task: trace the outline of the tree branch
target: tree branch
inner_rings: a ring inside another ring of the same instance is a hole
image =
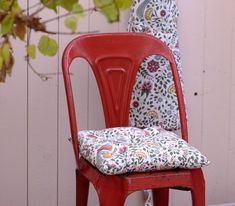
[[[7,12],[0,11],[0,22],[4,19],[7,14]]]
[[[49,76],[49,75],[53,74],[51,73],[40,73],[35,70],[31,63],[29,58],[27,57],[26,57],[29,67],[33,72],[35,74],[43,81],[48,81],[46,80],[53,78]],[[56,73],[52,73],[54,74],[52,75],[56,75]]]
[[[48,23],[59,19],[64,18],[68,16],[78,14],[82,14],[84,12],[94,11],[98,11],[98,8],[96,7],[92,7],[94,8],[89,8],[84,10],[80,12],[69,12],[58,16],[47,20],[42,22],[43,24],[47,24]]]
[[[29,67],[33,72],[35,74],[43,81],[46,81],[53,78],[52,76],[61,75],[62,75],[62,72],[58,72],[44,73],[40,73],[37,71],[36,70],[31,63],[30,59],[27,55],[26,58],[27,62],[29,66]],[[70,75],[73,75],[73,73],[70,73]]]
[[[34,13],[30,14],[30,16],[35,16],[36,15],[46,8],[47,7],[43,6],[42,7],[35,11]]]
[[[41,32],[54,35],[79,35],[86,34],[97,33],[100,31],[91,31],[77,32],[72,32],[74,33],[70,32],[63,32],[53,31],[43,30],[45,31],[41,31]]]
[[[21,13],[23,13],[32,9],[42,4],[40,3],[42,2],[39,2],[31,6],[27,9],[22,10]]]
[[[1,47],[4,41],[8,41],[8,37],[16,35],[22,40],[24,41],[25,34],[27,33],[27,46],[29,46],[31,39],[32,31],[36,32],[40,32],[53,35],[78,35],[90,33],[96,33],[99,31],[82,31],[76,32],[52,31],[48,30],[48,25],[45,25],[50,22],[57,21],[62,18],[64,18],[68,16],[86,13],[86,14],[97,11],[101,12],[103,8],[109,6],[110,4],[106,4],[100,7],[95,7],[95,6],[91,8],[81,9],[81,11],[74,12],[70,12],[66,11],[64,14],[58,15],[46,20],[42,19],[39,13],[43,10],[48,8],[38,0],[38,3],[34,4],[26,9],[22,10],[18,13],[14,13],[14,17],[13,22],[9,31],[6,35],[0,35],[0,45]],[[32,72],[38,76],[42,81],[46,81],[51,78],[55,75],[60,75],[60,72],[50,73],[41,73],[36,70],[32,64],[31,60],[28,54],[25,58],[28,64],[28,68],[32,70]],[[14,63],[14,59],[12,55],[12,47],[11,50],[11,61],[9,65],[3,65],[5,69],[0,70],[0,80],[5,80],[7,74],[11,74],[11,69]],[[17,1],[19,0],[13,0],[9,8],[9,11],[0,10],[0,25],[4,19],[9,14],[13,13],[13,2]],[[50,0],[51,3],[55,0]],[[29,9],[30,11],[31,14],[29,14]],[[10,44],[10,39],[8,43]],[[58,6],[62,7],[59,4]]]

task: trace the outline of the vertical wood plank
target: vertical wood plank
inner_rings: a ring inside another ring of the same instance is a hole
[[[127,30],[129,17],[130,15],[130,9],[127,10],[122,12],[121,11],[120,17],[120,21],[118,23],[118,32],[126,32]]]
[[[180,14],[178,26],[179,41],[180,45],[182,59],[183,71],[183,76],[184,82],[186,103],[188,115],[189,137],[190,143],[198,147],[201,147],[201,134],[202,126],[200,121],[202,117],[202,101],[203,85],[202,78],[203,80],[204,60],[204,27],[205,29],[204,21],[205,15],[204,0],[195,1],[191,0],[188,1],[178,0],[178,3]]]
[[[5,83],[0,83],[0,132],[1,130],[0,139],[0,205],[5,206],[10,206],[14,205],[23,206],[27,206],[27,64],[24,58],[24,54],[21,50],[25,48],[25,43],[18,40],[12,40],[12,44],[14,51],[15,62],[12,73],[12,77],[8,77]],[[23,8],[27,8],[27,2],[22,0],[19,2]]]
[[[0,165],[1,170],[0,175],[0,205],[8,206],[15,205],[26,205],[27,199],[27,126],[27,78],[26,73],[27,69],[27,65],[22,54],[21,50],[16,48],[13,54],[20,56],[15,62],[13,70],[12,77],[7,79],[6,83],[0,85],[0,129],[1,133],[0,138]],[[13,42],[14,47],[22,48],[21,42]]]
[[[202,129],[201,120],[203,115],[202,110],[203,77],[204,57],[204,32],[205,24],[204,20],[205,16],[205,5],[203,0],[195,1],[191,0],[187,1],[182,0],[178,0],[178,6],[180,13],[178,25],[178,29],[179,41],[181,52],[181,57],[183,69],[183,75],[185,95],[187,111],[188,115],[189,137],[189,142],[196,147],[200,149],[202,146],[202,139],[201,135]],[[187,205],[191,205],[191,198],[189,192],[176,191],[174,190],[171,192],[170,205],[184,205],[187,201]]]
[[[58,206],[75,205],[75,159],[73,155],[72,145],[68,140],[70,135],[69,118],[68,120],[67,103],[65,97],[65,92],[63,79],[62,75],[59,75],[59,112],[58,116],[59,120],[58,125],[59,137],[58,174]],[[73,84],[74,90],[74,94],[76,95],[75,102],[77,110],[78,129],[86,129],[88,120],[87,109],[88,101],[88,66],[86,62],[79,60],[75,60],[71,66],[71,72],[74,74],[70,76],[72,80],[75,84]],[[76,35],[71,36],[66,36],[60,35],[60,39],[59,43],[60,47],[60,59],[61,61],[63,51],[65,47]],[[86,14],[86,16],[80,19],[78,25],[78,32],[87,32],[89,28],[88,27],[88,22],[89,14]],[[60,31],[68,31],[64,25],[64,19],[60,19]],[[81,0],[80,3],[85,9],[89,7],[89,2],[86,0]],[[60,65],[60,72],[62,71]],[[65,13],[62,10],[61,13]],[[61,62],[58,63],[61,65]]]
[[[228,164],[229,162],[228,169],[228,197],[227,201],[230,202],[235,202],[235,182],[234,178],[235,164],[234,160],[235,158],[235,137],[234,133],[235,117],[235,106],[234,108],[235,102],[235,53],[235,3],[233,0],[233,16],[232,21],[233,26],[232,31],[232,39],[231,43],[232,51],[231,53],[232,57],[232,64],[230,72],[230,97],[231,95],[230,104],[230,123],[229,140],[229,144],[228,153],[229,151],[228,160]]]
[[[29,69],[29,96],[28,100],[29,110],[29,119],[28,121],[29,133],[28,160],[29,158],[28,173],[28,183],[29,199],[28,197],[29,206],[57,206],[57,80],[55,75],[52,75],[52,78],[44,82]],[[32,63],[37,72],[44,73],[54,73],[56,74],[58,65],[56,57],[47,57],[43,56],[38,52],[36,60],[32,61]],[[40,13],[41,17],[47,19],[56,15],[53,11],[45,10]],[[41,34],[37,33],[32,33],[31,37],[31,41],[36,44],[38,43]],[[58,26],[57,21],[54,21],[47,26],[53,31],[58,31]],[[37,0],[28,2],[32,5],[38,2]],[[56,34],[53,38],[57,39]]]
[[[205,81],[203,99],[203,145],[203,150],[208,156],[212,163],[210,166],[205,168],[207,184],[207,194],[208,204],[223,203],[227,202],[228,198],[228,181],[230,181],[228,175],[228,164],[229,124],[230,110],[229,112],[230,104],[230,83],[231,59],[232,23],[232,0],[226,1],[226,5],[224,2],[217,0],[207,0],[206,32],[205,57]]]

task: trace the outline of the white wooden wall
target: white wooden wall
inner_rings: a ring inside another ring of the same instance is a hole
[[[28,67],[23,57],[24,43],[14,41],[16,62],[12,75],[5,84],[0,84],[0,206],[63,206],[74,205],[75,195],[74,161],[71,146],[67,139],[69,135],[69,128],[62,77],[60,74],[43,83]],[[189,116],[190,143],[202,150],[210,158],[212,164],[204,169],[207,183],[207,205],[212,204],[230,202],[235,202],[235,133],[234,129],[235,121],[235,25],[235,2],[231,0],[178,0],[179,7],[181,14],[179,21],[180,44],[182,56],[187,104]],[[80,80],[77,91],[81,97],[77,103],[81,109],[77,112],[80,118],[78,123],[80,129],[91,128],[103,128],[103,117],[100,111],[100,101],[96,93],[97,89],[92,75],[86,63],[80,61],[73,63],[72,67],[81,69],[74,71],[73,79]],[[97,30],[101,32],[126,31],[128,12],[122,14],[120,23],[108,25],[103,17],[95,13],[90,14],[80,22],[78,27],[80,31],[92,31]],[[60,57],[65,45],[74,37],[68,36],[57,36],[60,47],[58,57],[50,58],[39,56],[33,63],[38,71],[60,73]],[[186,192],[171,192],[171,206],[192,205],[185,202],[190,202],[190,194]],[[137,206],[143,205],[141,193],[136,193],[129,198],[126,205]],[[98,205],[97,195],[91,187],[91,196],[89,200],[89,206]],[[52,24],[54,30],[63,30],[63,20]],[[92,0],[82,0],[84,7],[92,7]],[[31,40],[37,42],[39,35],[34,33]],[[43,15],[46,17],[52,14],[46,10]],[[22,4],[27,7],[27,0],[21,0]],[[37,0],[28,0],[30,6]]]

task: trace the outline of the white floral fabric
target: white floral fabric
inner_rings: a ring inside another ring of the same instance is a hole
[[[168,61],[162,57],[157,55],[146,58],[140,66],[136,79],[136,82],[133,90],[129,116],[130,124],[128,125],[143,128],[159,125],[166,129],[171,130],[180,128],[180,124],[177,99],[170,66]],[[128,25],[128,31],[133,32],[142,32],[153,35],[163,41],[171,50],[175,58],[181,81],[182,83],[182,76],[181,74],[182,70],[177,30],[177,21],[179,14],[176,2],[176,0],[134,0]]]
[[[188,169],[199,168],[210,163],[208,160],[200,151],[190,145],[174,133],[170,132],[158,127],[154,127],[143,129],[132,127],[120,127],[118,128],[112,128],[101,130],[91,130],[81,131],[78,133],[78,137],[81,156],[90,162],[94,166],[103,173],[109,175],[114,175],[132,172],[144,172],[156,170],[164,170],[176,168],[183,168]]]

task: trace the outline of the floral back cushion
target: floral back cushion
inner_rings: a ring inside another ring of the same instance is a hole
[[[177,99],[170,66],[169,62],[164,57],[154,55],[144,59],[140,67],[136,77],[136,82],[133,89],[129,115],[129,125],[141,128],[160,125],[162,127],[169,130],[180,129],[180,124]],[[158,38],[168,46],[174,56],[177,66],[182,86],[183,86],[182,75],[182,68],[177,29],[177,23],[179,12],[177,7],[176,0],[134,0],[132,7],[128,24],[128,31],[133,32],[141,32],[146,33]]]
[[[208,159],[198,150],[190,145],[174,133],[170,132],[158,127],[154,127],[143,129],[132,127],[120,127],[118,128],[111,128],[97,131],[93,130],[81,131],[78,133],[78,137],[81,156],[90,162],[94,166],[104,174],[111,175],[121,174],[131,172],[144,172],[156,170],[164,170],[178,168],[183,168],[188,169],[199,168],[204,165],[208,165],[209,163]]]

